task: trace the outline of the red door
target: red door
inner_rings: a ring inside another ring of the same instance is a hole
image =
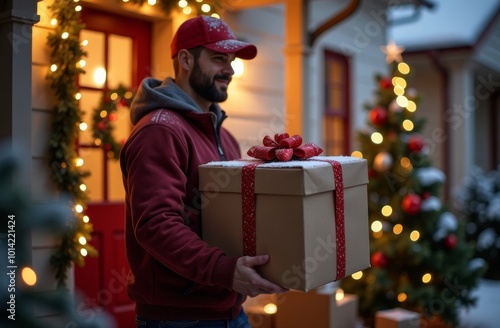
[[[150,46],[151,24],[147,22],[87,8],[82,9],[82,19],[85,26],[80,37],[87,53],[85,60],[81,64],[87,73],[79,77],[80,107],[84,113],[77,148],[79,157],[83,159],[82,169],[92,173],[85,181],[85,189],[90,199],[86,213],[93,226],[92,244],[100,254],[96,257],[87,257],[84,267],[75,266],[75,284],[77,291],[83,294],[84,300],[77,310],[90,320],[106,312],[114,317],[117,328],[135,327],[134,312],[134,304],[128,297],[126,291],[126,278],[129,270],[126,258],[124,239],[124,193],[119,165],[116,154],[91,132],[96,121],[95,114],[99,112],[102,118],[109,114],[102,110],[101,101],[116,102],[112,120],[113,128],[112,138],[119,143],[124,141],[130,132],[129,107],[111,94],[121,86],[133,93],[143,78],[147,76],[150,65]]]

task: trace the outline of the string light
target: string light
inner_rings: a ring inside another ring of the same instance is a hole
[[[85,161],[81,158],[76,158],[75,160],[75,164],[78,168],[79,167],[83,166],[84,162]]]
[[[404,74],[408,74],[410,72],[410,68],[409,65],[404,62],[400,62],[398,65],[398,69],[400,73]]]
[[[386,216],[384,217],[388,217],[392,214],[393,210],[391,206],[389,205],[385,205],[381,210],[382,215]]]
[[[87,39],[82,41],[81,42],[80,44],[85,47],[86,46],[90,43],[89,42]]]
[[[354,273],[350,276],[355,280],[358,280],[362,278],[363,274],[363,272],[361,271],[359,271]]]
[[[52,18],[50,21],[50,24],[53,26],[57,25],[57,21],[58,22],[56,18]]]
[[[188,6],[183,9],[183,13],[186,15],[190,15],[192,12],[192,8],[189,6]]]
[[[75,99],[78,100],[80,100],[82,96],[80,92],[77,92],[75,95]]]
[[[264,312],[267,314],[275,314],[277,311],[277,305],[273,303],[267,303],[263,308]]]
[[[396,224],[393,228],[393,233],[396,235],[400,235],[403,230],[403,226],[400,224]]]
[[[99,115],[100,115],[101,118],[105,118],[107,115],[108,114],[106,110],[102,110]]]
[[[61,36],[62,39],[67,39],[69,37],[69,33],[67,32],[63,32]]]
[[[363,158],[363,155],[361,151],[353,151],[351,154],[352,157]]]
[[[399,302],[404,302],[407,298],[407,294],[403,292],[399,294],[398,294],[397,298]]]
[[[50,68],[51,72],[55,72],[57,70],[58,66],[56,64],[52,64]]]
[[[405,96],[401,95],[396,98],[396,102],[400,107],[405,108],[408,104],[408,100]]]
[[[415,102],[410,100],[408,100],[408,105],[407,103],[406,109],[410,112],[415,112],[417,107]]]
[[[81,191],[86,191],[87,190],[87,186],[84,184],[80,184],[79,188],[80,188]]]
[[[377,220],[373,222],[372,222],[371,226],[371,230],[374,232],[378,232],[381,231],[383,226],[381,222]]]
[[[75,211],[78,213],[82,213],[83,211],[83,206],[79,204],[78,203],[75,207]]]
[[[82,121],[79,125],[80,130],[82,131],[86,131],[88,127],[87,123],[83,122]]]
[[[37,276],[35,272],[32,268],[28,267],[24,267],[21,272],[21,276],[23,281],[26,285],[31,286],[35,285],[37,280]]]
[[[181,8],[183,8],[187,7],[188,4],[186,0],[181,0],[178,2],[178,6]]]
[[[156,5],[156,0],[148,0],[148,4],[152,6]]]
[[[88,255],[88,251],[84,248],[83,247],[80,251],[81,255],[85,257]]]
[[[410,233],[410,240],[411,240],[415,242],[416,241],[420,238],[420,234],[419,231],[415,230]]]
[[[379,144],[383,142],[383,138],[384,139],[382,134],[378,132],[373,132],[371,136],[371,141],[376,144]]]
[[[402,124],[403,129],[405,129],[407,131],[412,131],[414,129],[414,125],[412,121],[408,119],[407,119],[403,121]]]
[[[336,301],[340,301],[344,299],[345,295],[343,289],[339,288],[339,290],[338,288],[335,294],[335,297]]]
[[[82,6],[81,5],[77,5],[75,8],[75,11],[80,12],[82,10]]]
[[[201,10],[206,13],[210,12],[211,8],[212,7],[208,4],[204,4],[201,6]]]
[[[218,13],[214,13],[210,16],[212,17],[220,19],[220,15],[216,14]]]
[[[425,283],[429,283],[431,281],[432,277],[433,276],[429,273],[427,273],[423,275],[422,278],[422,282]]]
[[[86,215],[85,214],[82,218],[82,221],[85,223],[89,223],[89,221],[90,221],[88,216]]]
[[[79,242],[81,245],[85,245],[87,242],[86,238],[84,236],[80,236],[82,237],[79,237]]]

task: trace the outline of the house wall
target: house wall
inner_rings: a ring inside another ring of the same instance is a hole
[[[239,77],[234,77],[229,88],[229,98],[221,106],[229,116],[225,123],[225,127],[232,132],[240,143],[242,155],[246,157],[246,152],[252,145],[261,144],[263,136],[285,132],[284,77],[284,20],[283,5],[276,5],[224,14],[222,18],[231,26],[238,38],[257,45],[258,53],[255,59],[248,61],[244,61],[244,74]]]
[[[350,87],[351,151],[358,149],[357,132],[366,125],[366,112],[363,105],[368,102],[373,103],[374,92],[377,87],[375,80],[375,73],[385,74],[389,68],[385,63],[385,54],[380,50],[380,46],[386,44],[385,33],[385,26],[386,4],[375,1],[363,1],[355,13],[339,24],[326,32],[319,38],[311,51],[308,70],[310,74],[309,100],[310,106],[307,110],[309,122],[310,133],[313,137],[311,141],[322,145],[322,136],[324,105],[324,50],[328,49],[344,55],[349,58],[350,68]],[[312,30],[329,18],[345,8],[349,1],[323,1],[313,1],[310,13],[310,30]]]

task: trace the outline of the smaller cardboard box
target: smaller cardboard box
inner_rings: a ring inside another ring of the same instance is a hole
[[[368,180],[366,160],[347,156],[324,157],[318,156],[305,161],[276,162],[266,163],[258,161],[237,161],[213,162],[199,166],[202,219],[202,236],[205,241],[222,249],[229,255],[243,256],[243,227],[242,176],[243,167],[253,164],[258,164],[254,172],[255,224],[256,255],[270,254],[270,261],[265,265],[258,268],[259,273],[265,278],[281,286],[292,289],[307,291],[335,280],[337,276],[337,256],[345,263],[345,276],[367,268],[370,264],[368,222],[367,187]],[[333,165],[322,160],[324,159],[340,163],[344,200],[343,204],[335,204],[336,189]],[[341,244],[337,237],[335,209],[339,206],[344,209],[343,231],[346,241]]]
[[[376,312],[375,317],[375,328],[421,328],[421,318],[420,314],[415,312],[400,308],[393,308],[395,309],[384,310]]]
[[[288,293],[278,295],[278,310],[276,314],[276,328],[302,328],[306,327],[323,328],[355,328],[358,324],[358,296],[349,294],[344,296],[343,300],[336,300],[336,294],[321,294],[314,290],[306,293],[293,291]]]

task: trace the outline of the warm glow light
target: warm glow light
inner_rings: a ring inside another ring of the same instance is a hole
[[[415,112],[417,108],[416,103],[410,100],[408,100],[408,105],[407,103],[406,109],[410,112]]]
[[[78,67],[82,68],[86,66],[87,63],[86,62],[84,59],[81,59],[78,63]]]
[[[94,143],[96,146],[100,146],[102,144],[102,140],[98,138],[97,137],[94,141]]]
[[[394,234],[399,235],[403,230],[403,226],[400,224],[396,224],[393,228],[393,230]]]
[[[420,238],[420,234],[419,231],[415,230],[413,231],[412,231],[410,235],[410,239],[415,242],[416,241]]]
[[[408,104],[408,99],[404,96],[401,95],[396,98],[396,102],[400,107],[405,108]]]
[[[75,160],[75,164],[78,168],[79,167],[83,166],[84,162],[85,161],[81,158],[76,158]]]
[[[398,70],[403,74],[408,74],[410,72],[410,68],[409,65],[404,62],[400,62],[398,65]]]
[[[362,278],[363,274],[363,272],[362,271],[358,271],[358,272],[352,274],[351,276],[354,280],[358,280]]]
[[[147,1],[149,5],[154,6],[156,4],[156,0],[149,0]]]
[[[52,64],[50,68],[51,72],[55,72],[57,69],[57,65],[56,64]]]
[[[122,0],[122,2],[126,3],[130,1],[128,0]]]
[[[88,127],[87,123],[83,122],[82,121],[79,125],[80,130],[82,131],[86,131]]]
[[[118,98],[118,93],[115,92],[110,95],[110,99],[114,101],[115,100]]]
[[[189,6],[188,6],[183,9],[183,13],[186,15],[190,15],[192,12],[192,8]]]
[[[56,18],[52,18],[50,21],[50,24],[53,26],[57,25],[57,19]]]
[[[75,207],[75,211],[78,213],[82,213],[83,211],[83,206],[79,204],[78,203]]]
[[[99,115],[100,115],[101,118],[105,118],[107,115],[108,114],[106,110],[102,110]]]
[[[398,294],[397,298],[399,302],[404,302],[407,298],[407,294],[405,293],[402,293]]]
[[[361,151],[353,151],[351,154],[352,157],[363,158],[363,155]]]
[[[214,13],[210,16],[212,17],[220,19],[220,15],[216,13]]]
[[[383,138],[382,134],[378,132],[373,132],[375,133],[372,133],[371,137],[371,141],[376,144],[379,144],[383,142]]]
[[[75,95],[75,99],[78,100],[80,100],[82,96],[81,93],[77,92]]]
[[[84,248],[82,248],[80,251],[81,255],[85,257],[86,255],[87,257],[88,251]]]
[[[32,286],[36,284],[37,278],[36,274],[33,269],[29,268],[30,267],[26,267],[22,269],[21,273],[22,279],[26,285]]]
[[[79,5],[75,7],[75,11],[80,12],[82,10],[82,6],[80,5]]]
[[[407,119],[402,122],[402,127],[407,131],[412,131],[414,129],[414,125],[412,121],[408,119]]]
[[[61,36],[62,39],[67,39],[69,37],[69,33],[67,32],[63,32]]]
[[[401,166],[404,168],[408,168],[411,164],[411,162],[409,158],[407,157],[402,157],[400,161]]]
[[[133,94],[131,91],[127,91],[124,95],[124,96],[126,99],[130,99],[133,95]]]
[[[86,191],[87,187],[85,184],[82,184],[79,186],[81,191]]]
[[[374,232],[378,232],[382,230],[382,223],[379,221],[378,220],[374,221],[371,225],[371,230]]]
[[[377,232],[373,232],[372,235],[373,237],[377,239],[382,237],[383,235],[383,231],[381,230]]]
[[[79,237],[79,242],[81,245],[85,245],[87,242],[86,238],[84,236],[80,236],[82,237]]]
[[[429,273],[427,273],[423,275],[422,278],[422,282],[425,283],[429,283],[431,281],[432,277],[433,276]]]
[[[188,7],[187,6],[188,4],[186,0],[181,0],[178,2],[178,6],[182,8]]]
[[[106,74],[107,76],[106,70],[102,67],[98,67],[94,72],[93,76],[95,83],[101,86],[105,83],[106,79]]]
[[[405,88],[407,87],[407,83],[405,79],[400,77],[396,77],[394,78],[393,78],[392,82],[394,86],[398,86],[404,89]]]
[[[82,46],[87,46],[89,43],[89,41],[87,40],[83,40],[81,43]]]
[[[201,10],[206,13],[210,12],[211,8],[212,7],[208,4],[204,4],[201,6]]]
[[[243,75],[244,71],[244,65],[243,60],[242,60],[239,58],[235,58],[231,63],[231,65],[234,71],[234,77],[239,77]]]
[[[335,296],[336,300],[336,301],[340,301],[343,300],[345,295],[343,289],[339,288],[336,292]]]
[[[402,96],[404,93],[404,88],[398,85],[394,87],[394,93],[398,96]]]
[[[392,214],[393,210],[391,206],[389,205],[385,205],[381,210],[382,215],[386,216],[384,217],[388,217]]]
[[[82,219],[84,223],[89,223],[89,218],[86,214]]]
[[[267,303],[263,308],[264,312],[267,314],[275,314],[277,312],[277,308],[276,304],[272,303]]]

